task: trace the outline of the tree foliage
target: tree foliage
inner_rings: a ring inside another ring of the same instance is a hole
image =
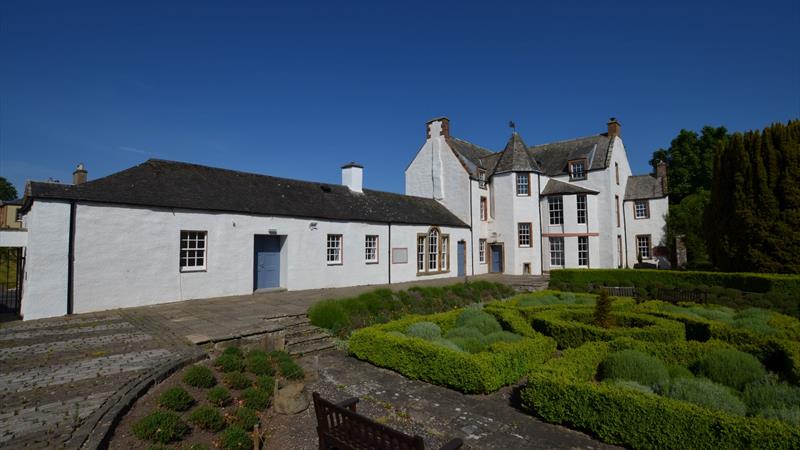
[[[710,191],[702,189],[687,196],[678,204],[670,205],[666,221],[666,241],[671,251],[675,251],[675,244],[677,236],[682,236],[687,252],[687,265],[689,269],[710,269],[711,265],[707,249],[703,226],[703,219],[705,211],[710,202]]]
[[[17,198],[18,194],[13,184],[3,177],[0,177],[0,201],[8,201],[13,200]]]
[[[735,133],[716,154],[714,161],[714,177],[711,192],[711,207],[706,209],[704,221],[709,253],[715,265],[724,271],[738,271],[800,273],[800,121],[795,120],[785,124],[774,124],[760,132]]]

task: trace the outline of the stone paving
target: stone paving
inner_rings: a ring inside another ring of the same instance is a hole
[[[202,352],[165,328],[124,312],[93,314],[29,322],[4,324],[0,330],[0,448],[78,448],[103,426],[104,413],[117,407],[126,393],[158,371],[185,360],[198,357]]]

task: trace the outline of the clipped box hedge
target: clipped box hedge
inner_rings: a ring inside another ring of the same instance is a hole
[[[574,308],[568,309],[560,308],[541,311],[532,314],[530,323],[533,329],[556,340],[559,349],[572,348],[577,347],[591,341],[608,341],[621,337],[630,337],[640,340],[662,342],[685,341],[685,326],[680,322],[644,314],[619,311],[612,311],[611,316],[617,326],[609,328],[604,328],[590,323],[594,311],[586,308]]]
[[[623,339],[610,342],[590,342],[580,347],[564,351],[562,357],[549,361],[529,376],[528,383],[521,393],[522,405],[549,422],[567,425],[594,433],[606,442],[641,449],[785,449],[800,448],[800,429],[778,420],[735,416],[676,400],[594,381],[595,374],[600,363],[613,351],[625,348],[634,348],[650,352],[668,363],[689,364],[711,348],[723,347],[728,344],[712,341],[708,343],[688,342],[675,342],[664,344]]]
[[[357,357],[376,365],[394,370],[409,378],[417,379],[452,388],[467,393],[487,393],[516,382],[555,354],[556,346],[555,340],[531,332],[518,342],[498,342],[491,345],[487,351],[472,354],[451,349],[422,339],[398,335],[390,332],[401,332],[413,323],[424,321],[434,322],[444,330],[453,328],[460,310],[450,312],[424,316],[410,316],[385,324],[368,327],[353,332],[349,341],[350,352]]]
[[[589,285],[616,286],[649,286],[661,284],[667,286],[718,286],[748,292],[760,293],[795,294],[800,291],[800,276],[796,275],[763,274],[751,273],[734,273],[691,271],[676,271],[637,269],[558,269],[550,271],[550,284],[557,284],[563,283],[584,288]]]

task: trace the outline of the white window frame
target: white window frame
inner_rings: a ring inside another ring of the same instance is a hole
[[[441,244],[440,253],[440,271],[449,271],[449,236],[442,234],[440,240],[440,246]]]
[[[577,223],[580,224],[586,224],[588,217],[588,200],[586,194],[577,194],[576,197]]]
[[[428,272],[435,272],[439,270],[440,238],[440,232],[436,229],[431,229],[428,234],[426,251],[427,265],[426,267]]]
[[[479,264],[485,264],[487,263],[486,258],[486,250],[487,240],[485,239],[479,239]]]
[[[550,267],[564,267],[564,237],[549,237],[550,245]]]
[[[531,247],[532,243],[532,224],[529,222],[525,223],[518,223],[518,247]]]
[[[343,234],[328,234],[326,240],[326,261],[328,265],[343,265]]]
[[[580,159],[582,160],[569,161],[569,174],[570,180],[583,180],[587,178],[586,169],[587,171],[587,163],[585,159]],[[575,169],[579,167],[582,169],[579,172]]]
[[[652,259],[652,240],[651,235],[636,235],[637,253],[637,259],[640,255],[642,260],[647,260]]]
[[[634,219],[648,219],[650,215],[649,212],[649,200],[634,200]]]
[[[563,212],[563,200],[562,196],[548,196],[549,225],[563,225],[564,221]]]
[[[488,201],[487,197],[483,196],[481,196],[479,202],[479,206],[480,220],[483,221],[487,221],[488,217]]]
[[[516,196],[530,196],[530,173],[516,173]]]
[[[417,243],[417,272],[425,272],[426,262],[426,237],[423,235],[419,235]]]
[[[478,169],[478,176],[479,188],[482,189],[487,189],[486,171],[482,169]]]
[[[206,271],[208,262],[207,257],[208,242],[207,231],[203,230],[180,230],[179,250],[179,267],[181,272],[189,272]],[[198,260],[202,261],[202,264],[198,264]]]
[[[365,262],[374,264],[379,262],[379,235],[365,235]]]
[[[589,267],[589,236],[578,236],[578,265],[584,267]]]

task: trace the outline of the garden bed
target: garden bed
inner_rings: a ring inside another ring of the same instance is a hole
[[[376,365],[394,370],[410,378],[417,379],[452,388],[467,393],[487,393],[516,382],[529,372],[551,357],[555,350],[556,343],[551,339],[530,331],[525,335],[513,333],[513,329],[500,330],[500,326],[495,319],[485,320],[486,313],[475,313],[467,309],[425,316],[411,316],[385,324],[361,329],[351,335],[349,346],[351,353]],[[482,316],[471,324],[468,315]],[[480,335],[475,334],[468,328],[475,328]]]

